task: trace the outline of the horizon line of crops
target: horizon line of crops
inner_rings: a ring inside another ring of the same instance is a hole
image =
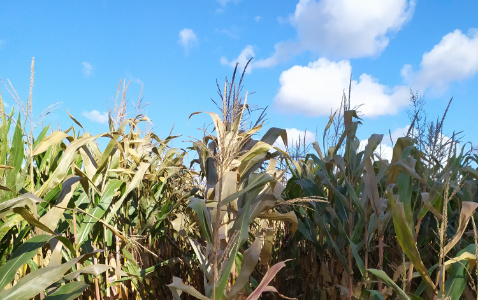
[[[109,117],[110,131],[92,136],[70,115],[75,125],[64,131],[44,127],[36,138],[33,131],[54,107],[50,107],[36,120],[33,115],[32,100],[34,65],[32,60],[30,94],[24,105],[10,83],[10,91],[22,113],[6,113],[0,93],[1,124],[0,173],[0,299],[76,299],[146,299],[156,297],[180,299],[191,297],[202,299],[267,299],[269,293],[304,299],[409,299],[476,298],[478,281],[475,211],[478,206],[478,171],[470,165],[478,163],[478,156],[458,144],[457,133],[450,139],[443,139],[443,125],[450,103],[441,119],[428,123],[424,120],[419,101],[415,98],[412,124],[407,136],[397,139],[390,162],[381,159],[377,149],[384,136],[373,134],[363,150],[356,135],[361,120],[350,106],[350,92],[324,130],[322,146],[313,142],[313,153],[292,156],[273,145],[279,137],[287,145],[287,131],[274,127],[260,134],[265,116],[264,109],[255,120],[242,88],[244,71],[237,82],[235,69],[231,80],[218,90],[221,101],[215,102],[221,114],[209,113],[215,128],[191,144],[189,151],[198,154],[189,167],[184,164],[185,151],[168,146],[175,136],[160,138],[148,129],[139,130],[150,121],[144,114],[127,119],[126,84],[119,85],[115,106]],[[103,151],[95,141],[101,137],[109,140]],[[299,153],[291,145],[290,153]]]

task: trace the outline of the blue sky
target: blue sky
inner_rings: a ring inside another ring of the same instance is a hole
[[[187,120],[191,113],[198,111],[217,111],[210,98],[217,98],[215,80],[221,82],[232,74],[232,66],[238,61],[242,66],[249,57],[255,57],[244,82],[246,91],[256,92],[248,99],[249,103],[262,107],[269,106],[266,127],[288,128],[292,138],[306,129],[319,132],[318,141],[331,109],[337,108],[351,72],[353,77],[352,106],[362,104],[363,125],[359,130],[360,139],[366,139],[372,133],[400,132],[410,124],[406,113],[410,88],[424,95],[427,103],[426,110],[432,119],[443,113],[450,98],[455,97],[445,124],[445,134],[464,130],[464,140],[478,144],[478,128],[476,118],[478,107],[478,1],[333,0],[305,1],[237,0],[197,1],[5,1],[0,11],[0,79],[10,80],[23,101],[28,97],[31,58],[35,56],[35,84],[33,92],[34,113],[38,114],[51,104],[62,102],[60,107],[44,121],[65,129],[72,125],[67,109],[92,133],[107,131],[106,112],[113,106],[119,79],[130,81],[128,100],[136,101],[143,85],[142,100],[150,104],[145,109],[155,126],[153,130],[162,137],[167,136],[174,124],[174,133],[183,135],[177,142],[203,136],[197,129],[210,121],[203,115]],[[15,103],[2,84],[0,89],[4,101],[10,105]]]

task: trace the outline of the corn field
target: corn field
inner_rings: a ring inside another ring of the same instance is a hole
[[[433,149],[420,147],[412,131],[395,141],[392,161],[382,160],[377,150],[384,136],[372,134],[363,150],[357,135],[361,121],[356,112],[345,105],[332,115],[324,131],[324,137],[335,131],[333,142],[313,143],[311,151],[300,157],[275,146],[278,139],[287,144],[287,131],[279,128],[263,129],[263,114],[253,121],[247,94],[242,94],[242,78],[236,83],[234,77],[219,89],[218,113],[201,112],[209,115],[213,126],[184,150],[170,147],[175,135],[162,138],[143,128],[150,120],[144,115],[125,118],[125,89],[117,110],[110,113],[109,131],[93,136],[70,114],[72,126],[66,130],[55,130],[48,125],[38,130],[32,114],[31,89],[29,99],[7,112],[0,94],[0,299],[279,299],[478,299],[478,237],[475,218],[478,201],[478,156],[467,147],[452,140],[447,143],[436,140]],[[99,147],[99,139],[107,141],[105,147]],[[191,123],[197,113],[191,112]]]

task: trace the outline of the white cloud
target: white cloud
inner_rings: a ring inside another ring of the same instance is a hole
[[[88,78],[89,77],[92,75],[93,70],[93,66],[89,63],[85,61],[86,62],[82,62],[82,72],[84,76]]]
[[[254,19],[256,22],[260,22],[261,18],[261,16],[255,16]]]
[[[301,146],[302,145],[304,141],[304,136],[305,138],[305,144],[306,146],[310,144],[315,141],[316,141],[316,135],[313,133],[307,130],[303,131],[295,128],[286,128],[287,136],[287,140],[289,148],[292,147],[300,142]],[[278,138],[278,140],[273,145],[283,150],[287,149],[286,148],[282,140],[282,138]]]
[[[242,51],[236,59],[229,61],[226,57],[222,56],[220,60],[221,64],[225,65],[229,65],[233,67],[235,67],[238,62],[240,66],[244,67],[249,59],[252,57],[254,57],[255,53],[253,47],[254,46],[248,45]],[[247,70],[246,70],[248,74],[252,71],[253,67],[252,65],[249,65]]]
[[[415,0],[364,0],[360,1],[352,0],[300,0],[296,7],[295,11],[289,18],[289,23],[296,28],[297,34],[296,39],[278,42],[274,47],[276,51],[268,58],[254,62],[255,67],[271,67],[300,53],[306,51],[322,55],[327,55],[337,58],[355,58],[379,55],[387,46],[392,34],[399,31],[402,27],[413,15],[415,4]]]
[[[300,0],[296,7],[294,15],[290,18],[292,23],[297,29],[298,36],[305,49],[324,54],[329,54],[352,58],[356,57],[373,56],[381,53],[389,43],[389,34],[400,30],[404,23],[411,18],[414,8],[414,3],[406,0],[392,0],[388,1],[378,0],[322,0],[317,2],[312,0]]]
[[[430,51],[423,54],[419,70],[414,72],[410,65],[405,65],[401,72],[403,77],[418,89],[423,90],[430,88],[436,92],[440,93],[447,89],[450,83],[470,78],[478,73],[478,29],[472,29],[467,34],[463,34],[460,30],[456,30],[444,36],[440,42]]]
[[[179,33],[179,38],[178,43],[188,52],[190,48],[198,44],[198,39],[196,35],[192,29],[188,28],[183,28]]]
[[[135,78],[133,81],[137,84],[141,86],[144,86],[144,82],[139,78]]]
[[[90,120],[91,121],[99,123],[107,123],[108,121],[108,114],[109,113],[105,112],[102,113],[97,110],[94,110],[90,111],[85,111],[81,114]]]
[[[345,60],[337,62],[331,61],[325,58],[321,58],[316,61],[310,63],[306,66],[295,66],[283,72],[280,76],[280,88],[274,99],[274,104],[281,110],[293,113],[302,113],[309,116],[329,115],[333,111],[340,107],[344,90],[348,89],[352,69],[349,61]],[[409,104],[409,89],[404,86],[398,86],[391,88],[385,86],[366,73],[360,75],[359,80],[352,80],[351,108],[361,104],[359,111],[367,117],[395,114],[403,107]]]

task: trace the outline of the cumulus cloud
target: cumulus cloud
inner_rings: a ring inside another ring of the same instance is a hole
[[[351,58],[356,57],[373,56],[382,52],[389,43],[389,34],[400,30],[404,23],[411,18],[414,9],[414,2],[403,0],[384,1],[380,0],[365,0],[361,1],[349,0],[323,0],[319,1],[307,0],[300,0],[296,7],[294,15],[290,17],[292,25],[296,27],[299,39],[305,49],[324,54],[338,55]]]
[[[192,29],[188,28],[183,28],[179,33],[179,38],[178,42],[186,51],[187,53],[190,49],[190,48],[198,44],[198,39],[196,35]]]
[[[101,112],[97,110],[93,110],[91,111],[84,111],[82,114],[83,116],[87,118],[91,121],[104,124],[108,122],[108,113],[106,112],[101,113]]]
[[[85,61],[86,62],[82,62],[82,72],[84,76],[88,78],[89,77],[92,75],[93,71],[93,66],[89,63]]]
[[[306,146],[310,144],[315,141],[316,141],[316,135],[313,133],[307,130],[301,130],[294,128],[286,128],[287,136],[287,141],[289,148],[292,147],[300,142],[302,146],[305,138],[305,144]],[[281,138],[280,138],[275,142],[274,146],[279,148],[283,150],[287,149],[286,148]]]
[[[352,70],[349,60],[344,60],[337,62],[331,61],[325,58],[321,58],[316,61],[310,63],[306,66],[295,66],[281,73],[280,78],[280,88],[274,99],[274,103],[279,110],[295,113],[302,113],[309,116],[329,115],[333,111],[340,107],[344,90],[348,89]],[[409,89],[404,86],[398,86],[391,88],[381,84],[373,77],[365,73],[359,76],[359,80],[352,80],[351,107],[361,105],[360,112],[369,117],[394,114],[409,103]]]
[[[322,55],[328,55],[335,58],[355,58],[379,55],[388,45],[392,34],[399,31],[412,16],[414,11],[415,1],[403,0],[391,0],[387,1],[377,0],[364,0],[360,1],[352,0],[300,0],[296,7],[295,11],[289,18],[288,22],[296,29],[297,35],[294,40],[281,41],[274,45],[275,51],[270,57],[254,62],[254,67],[271,67],[300,53],[306,51]]]
[[[466,35],[459,30],[456,30],[444,36],[438,44],[430,51],[423,54],[419,70],[414,71],[410,65],[404,65],[401,73],[405,80],[416,87],[417,89],[424,90],[430,88],[439,93],[447,89],[450,83],[470,78],[478,73],[478,29],[472,29]]]

